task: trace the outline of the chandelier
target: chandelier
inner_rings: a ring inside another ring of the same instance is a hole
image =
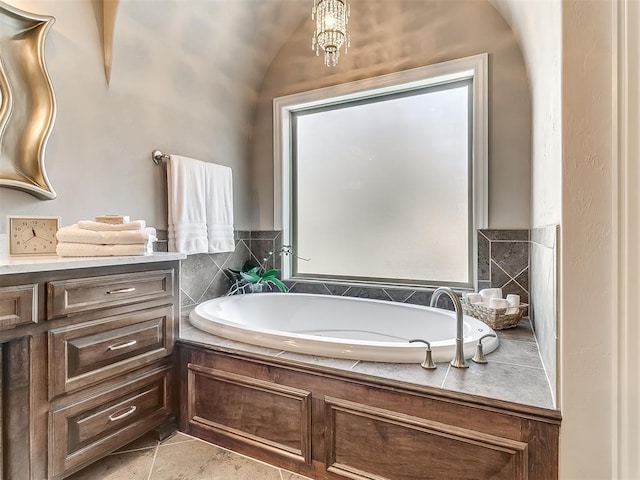
[[[350,13],[350,8],[348,0],[314,0],[314,4],[312,10],[312,20],[316,19],[316,30],[313,35],[312,40],[312,49],[316,51],[318,57],[321,48],[324,52],[324,63],[328,66],[336,66],[340,55],[340,49],[346,42],[345,49],[345,55],[350,44],[350,36],[346,29]]]

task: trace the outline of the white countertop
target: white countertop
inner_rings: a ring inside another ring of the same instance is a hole
[[[84,268],[158,262],[178,260],[186,259],[186,255],[181,253],[159,253],[161,252],[146,256],[123,256],[101,257],[64,257],[54,256],[6,257],[0,258],[0,275],[40,272]]]

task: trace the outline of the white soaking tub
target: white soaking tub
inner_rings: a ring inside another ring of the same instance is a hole
[[[408,304],[357,298],[323,295],[284,293],[258,293],[217,298],[200,304],[189,314],[190,323],[197,328],[224,338],[266,347],[312,355],[370,361],[405,363],[420,363],[424,358],[426,346],[422,343],[408,343],[412,339],[423,339],[431,342],[434,362],[450,361],[454,357],[456,330],[455,312],[445,310]],[[473,356],[479,337],[493,332],[490,327],[475,318],[464,316],[464,351],[466,359]],[[483,340],[484,354],[494,351],[499,345],[498,338],[488,338]]]

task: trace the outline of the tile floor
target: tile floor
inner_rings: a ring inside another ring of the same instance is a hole
[[[179,432],[160,443],[150,434],[139,439],[71,476],[66,480],[246,480],[306,480],[306,478],[278,468],[245,457]]]

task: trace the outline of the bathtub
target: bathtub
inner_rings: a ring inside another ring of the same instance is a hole
[[[281,350],[328,357],[384,362],[419,363],[424,359],[425,347],[424,343],[407,343],[411,339],[421,338],[431,342],[434,362],[450,361],[454,357],[456,329],[454,313],[446,310],[393,302],[338,296],[286,293],[256,293],[218,298],[201,303],[189,314],[190,323],[197,328],[224,338]],[[473,357],[478,338],[488,333],[494,333],[490,327],[475,318],[464,316],[464,351],[466,359]],[[483,340],[484,354],[494,351],[499,345],[498,338],[488,338]]]

